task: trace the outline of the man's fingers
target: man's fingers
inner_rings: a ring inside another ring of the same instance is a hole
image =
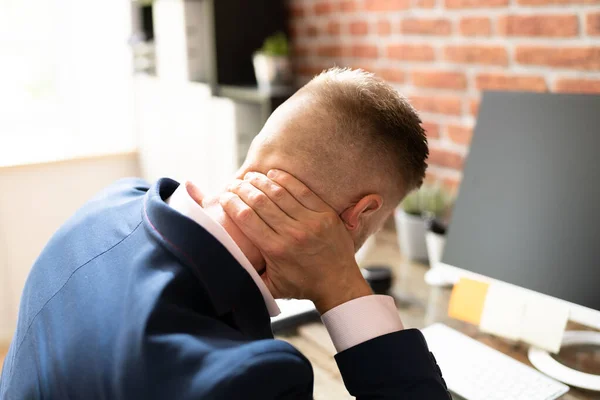
[[[285,227],[292,225],[295,221],[284,212],[263,192],[251,184],[247,181],[237,180],[234,184],[229,187],[229,191],[237,194],[242,201],[248,206],[268,225],[276,232],[281,233]]]
[[[205,196],[202,192],[196,185],[189,181],[188,180],[185,184],[185,188],[187,189],[188,193],[193,200],[200,205],[202,205],[202,202]]]
[[[284,171],[275,169],[268,172],[267,177],[269,178],[284,188],[300,203],[305,207],[316,212],[321,212],[332,211],[332,208],[319,197],[311,190],[299,180],[292,175]]]
[[[265,194],[283,211],[292,218],[296,220],[300,220],[306,217],[306,213],[311,211],[306,208],[295,199],[287,190],[276,183],[263,174],[255,172],[248,172],[243,179],[248,182]]]
[[[265,250],[263,244],[273,243],[277,238],[277,234],[235,193],[226,192],[220,196],[219,203],[227,214],[246,236],[260,249]]]

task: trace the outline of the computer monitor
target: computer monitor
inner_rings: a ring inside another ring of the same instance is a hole
[[[571,320],[600,330],[600,96],[560,94],[489,92],[484,94],[462,182],[453,213],[442,261],[434,268],[452,280],[466,275],[489,281],[497,280],[557,299],[569,305]]]

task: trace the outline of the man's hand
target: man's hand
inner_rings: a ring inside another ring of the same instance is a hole
[[[267,176],[259,173],[248,173],[243,181],[238,181],[229,188],[230,192],[223,195],[220,200],[223,209],[242,231],[260,250],[266,261],[266,271],[261,277],[276,298],[312,299],[321,315],[336,306],[356,298],[372,294],[355,261],[354,243],[343,223],[333,210],[300,181],[288,173],[278,170],[271,170]]]

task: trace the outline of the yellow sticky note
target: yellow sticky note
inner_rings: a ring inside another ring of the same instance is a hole
[[[483,311],[489,284],[471,279],[461,278],[458,283],[454,285],[449,304],[448,315],[453,318],[474,324],[479,325]]]

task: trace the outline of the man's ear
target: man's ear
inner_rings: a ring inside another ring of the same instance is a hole
[[[365,223],[365,219],[369,217],[383,206],[383,199],[380,195],[374,194],[370,194],[363,197],[354,205],[344,210],[340,215],[340,217],[349,231],[354,231],[358,229]]]

